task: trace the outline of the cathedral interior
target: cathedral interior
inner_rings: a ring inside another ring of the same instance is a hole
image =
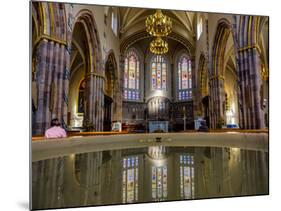
[[[30,5],[31,43],[31,84],[32,162],[30,183],[31,187],[32,208],[37,209],[164,201],[252,195],[265,195],[269,193],[268,170],[269,78],[269,18],[265,16],[244,15],[122,7],[32,1]],[[43,135],[56,117],[67,132],[67,137],[50,140]],[[198,122],[206,125],[209,133],[198,132]]]
[[[53,118],[58,118],[67,131],[94,132],[112,131],[112,123],[120,122],[123,130],[131,133],[168,132],[194,131],[196,119],[204,119],[211,130],[217,130],[231,128],[246,130],[268,128],[269,99],[268,80],[269,67],[268,48],[268,17],[257,16],[151,9],[39,2],[32,2],[31,8],[32,34],[32,136],[42,136]]]

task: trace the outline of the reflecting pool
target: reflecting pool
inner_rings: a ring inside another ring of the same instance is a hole
[[[163,146],[159,144],[149,147],[114,150],[76,154],[32,162],[32,201],[33,209],[86,206],[97,205],[114,204],[193,199],[219,197],[268,194],[268,152],[264,151],[247,150],[238,148],[214,147],[181,147]]]

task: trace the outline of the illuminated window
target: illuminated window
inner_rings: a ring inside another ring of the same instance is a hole
[[[192,76],[191,61],[186,54],[183,54],[180,58],[178,62],[178,99],[181,100],[187,100],[192,99]]]
[[[123,158],[123,166],[122,185],[122,198],[123,203],[132,203],[137,202],[138,198],[138,171],[139,161],[137,156],[135,156],[131,157]]]
[[[79,114],[83,114],[84,112],[84,104],[85,98],[84,100],[85,96],[85,90],[86,82],[84,78],[80,83],[79,88],[78,96],[77,107],[77,113]]]
[[[139,100],[140,98],[140,90],[139,86],[140,86],[139,82],[140,72],[140,64],[139,59],[135,51],[132,50],[128,52],[126,58],[125,57],[124,72],[124,91],[123,93],[124,99],[129,100]]]
[[[197,39],[198,41],[202,33],[203,29],[203,20],[201,16],[200,15],[197,25]]]
[[[168,194],[167,189],[167,167],[165,166],[157,167],[153,166],[152,169],[152,199],[155,200],[161,200],[159,201],[166,199]]]
[[[194,159],[192,155],[184,154],[186,155],[180,155],[180,194],[182,199],[193,199],[194,197],[194,174]]]
[[[117,27],[118,23],[117,20],[117,16],[114,11],[112,11],[111,16],[111,27],[115,35],[117,36]]]
[[[153,90],[166,90],[167,86],[167,64],[166,60],[163,56],[159,55],[157,55],[152,58],[151,67],[151,76],[152,82],[151,80]]]

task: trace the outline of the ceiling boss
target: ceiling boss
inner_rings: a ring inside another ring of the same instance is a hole
[[[168,52],[168,43],[164,40],[161,38],[169,35],[172,31],[172,22],[170,18],[164,15],[161,11],[162,10],[156,10],[156,13],[147,17],[145,22],[146,26],[146,31],[151,35],[155,37],[156,37],[150,44],[150,51],[154,54],[164,54]]]

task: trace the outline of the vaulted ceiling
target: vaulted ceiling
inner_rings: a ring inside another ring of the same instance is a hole
[[[121,50],[122,52],[122,44],[126,49],[130,45],[134,43],[143,39],[152,38],[145,30],[145,21],[148,16],[153,14],[157,11],[154,9],[150,9],[134,8],[118,7],[119,17],[119,22],[120,32]],[[196,33],[195,20],[196,16],[194,12],[179,11],[169,10],[162,10],[162,13],[170,17],[173,23],[173,30],[171,34],[168,38],[179,42],[190,50],[194,48],[195,42]]]

